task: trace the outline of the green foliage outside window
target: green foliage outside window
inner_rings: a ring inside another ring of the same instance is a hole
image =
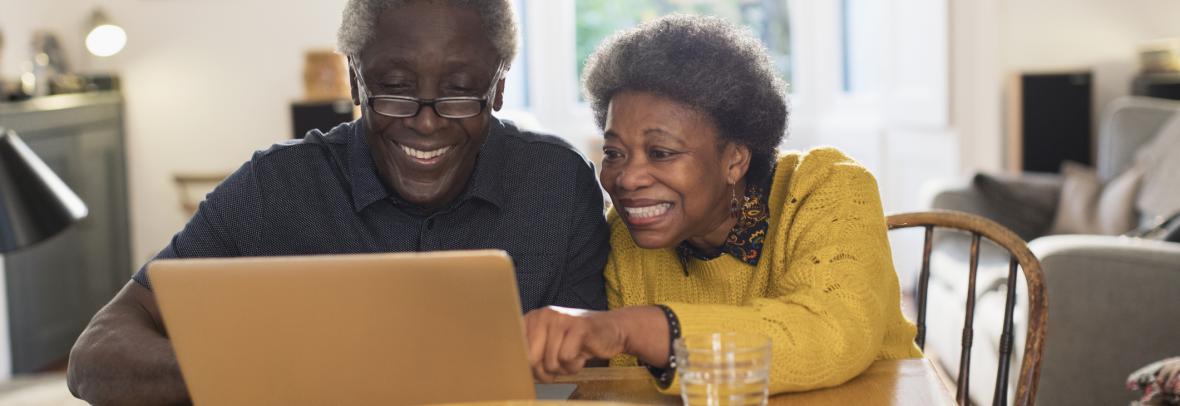
[[[627,29],[660,16],[675,13],[707,15],[715,15],[746,27],[767,46],[772,59],[782,78],[790,84],[791,73],[788,13],[785,0],[576,0],[576,39],[577,77],[581,77],[587,59],[601,42],[617,31]]]

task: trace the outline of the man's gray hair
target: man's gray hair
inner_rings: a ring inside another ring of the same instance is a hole
[[[344,9],[342,23],[338,33],[338,51],[347,56],[358,56],[361,51],[373,37],[376,30],[376,24],[382,13],[391,8],[400,7],[417,0],[349,0]],[[516,53],[517,31],[510,0],[442,0],[453,6],[472,8],[480,15],[486,34],[501,60],[506,66],[512,63]]]

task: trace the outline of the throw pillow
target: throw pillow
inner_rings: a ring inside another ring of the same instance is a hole
[[[1137,167],[1133,167],[1103,185],[1095,169],[1075,162],[1066,161],[1061,167],[1064,180],[1058,206],[1050,234],[1094,234],[1115,235],[1124,233],[1136,227],[1135,203],[1142,173]]]
[[[1057,208],[1061,185],[1057,180],[1027,175],[1012,180],[978,172],[972,179],[973,184],[990,206],[996,208],[996,212],[988,216],[1013,231],[1025,240],[1032,240],[1045,234],[1052,224],[1054,217],[1054,212]]]
[[[1173,213],[1180,213],[1180,187],[1178,187],[1177,178],[1180,174],[1180,114],[1177,114],[1162,126],[1156,136],[1140,148],[1136,155],[1135,166],[1143,171],[1143,178],[1137,201],[1136,207],[1143,216],[1143,223],[1157,223]]]

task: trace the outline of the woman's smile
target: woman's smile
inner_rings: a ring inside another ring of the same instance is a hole
[[[620,206],[624,214],[624,218],[630,226],[635,227],[649,226],[658,223],[666,217],[673,204],[668,202],[657,202],[653,203],[645,202],[631,202],[628,204],[624,204]]]

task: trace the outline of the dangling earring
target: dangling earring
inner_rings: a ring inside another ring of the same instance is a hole
[[[731,185],[731,190],[730,213],[731,217],[741,219],[741,204],[736,194],[736,185]]]

